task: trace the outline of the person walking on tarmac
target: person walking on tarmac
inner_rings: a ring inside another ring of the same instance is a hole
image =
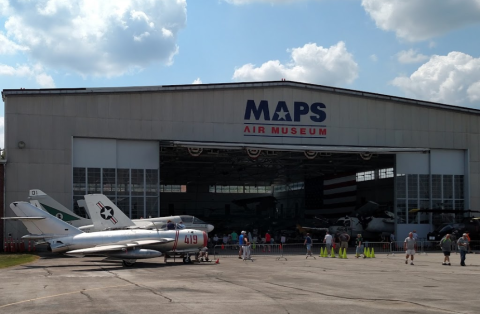
[[[355,241],[356,249],[356,253],[355,257],[358,258],[363,255],[363,258],[367,258],[366,257],[363,253],[364,249],[364,245],[362,236],[361,234],[357,234],[357,237]]]
[[[408,264],[408,259],[410,255],[411,259],[410,265],[414,265],[413,260],[414,260],[414,256],[417,244],[416,245],[416,240],[414,237],[414,233],[412,232],[410,232],[408,237],[404,240],[404,248],[406,252],[406,257],[405,264]]]
[[[333,240],[332,234],[331,236],[329,232],[330,231],[327,231],[323,241],[326,245],[327,251],[329,256],[332,248]]]
[[[248,260],[251,258],[250,255],[250,240],[247,235],[245,231],[243,231],[244,238],[243,239],[244,244],[243,245],[243,260]]]
[[[340,245],[340,249],[344,249],[347,250],[348,248],[348,244],[350,240],[350,236],[345,232],[344,232],[339,235]]]
[[[245,235],[245,231],[241,231],[241,233],[239,237],[239,254],[238,258],[241,259],[242,259],[243,248]]]
[[[450,260],[451,247],[451,243],[450,234],[446,234],[442,240],[441,238],[440,245],[444,255],[444,262],[441,264],[444,265],[451,265]]]
[[[466,266],[465,261],[469,243],[467,239],[467,234],[463,232],[463,236],[459,238],[457,242],[459,251],[460,251],[461,262],[461,266]]]
[[[312,240],[309,233],[307,233],[306,236],[304,243],[304,244],[306,247],[307,251],[306,258],[311,257],[313,257],[311,249],[312,244]]]

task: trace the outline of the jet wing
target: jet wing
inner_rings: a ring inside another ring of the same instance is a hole
[[[142,246],[153,244],[161,244],[170,243],[176,240],[172,238],[164,238],[156,240],[144,240],[134,241],[126,243],[120,244],[114,244],[98,246],[90,248],[80,249],[69,251],[65,254],[82,254],[80,255],[88,254],[101,253],[113,251],[117,251],[133,247]]]
[[[323,231],[327,231],[330,229],[326,228],[310,227],[303,227],[303,226],[300,228],[311,230]]]
[[[17,220],[32,221],[44,219],[47,217],[3,217],[0,219],[7,220]]]
[[[59,234],[30,234],[20,237],[23,239],[31,240],[48,239],[52,238],[65,237],[65,235]]]

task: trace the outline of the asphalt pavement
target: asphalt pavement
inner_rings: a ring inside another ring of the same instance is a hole
[[[480,303],[478,299],[480,260],[480,254],[467,254],[467,267],[459,266],[459,255],[452,254],[452,266],[441,265],[443,258],[441,252],[415,256],[414,265],[406,264],[403,254],[392,256],[379,254],[373,259],[357,259],[350,255],[347,259],[295,256],[287,256],[287,260],[277,260],[276,256],[262,256],[248,262],[232,257],[220,257],[219,263],[184,264],[180,261],[164,263],[163,258],[140,260],[132,268],[124,268],[119,261],[105,261],[100,257],[85,258],[53,257],[47,254],[36,262],[0,270],[0,313],[223,313],[369,313],[480,313]]]

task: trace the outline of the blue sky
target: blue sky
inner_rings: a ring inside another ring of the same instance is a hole
[[[132,86],[260,81],[285,79],[425,100],[480,109],[480,0],[447,0],[180,0],[150,1],[132,0],[102,1],[22,0],[18,1],[0,0],[0,89],[21,88],[53,88]],[[4,107],[0,103],[0,134],[3,134]],[[4,137],[0,136],[0,148]]]

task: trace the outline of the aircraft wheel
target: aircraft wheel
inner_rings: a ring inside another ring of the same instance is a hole
[[[192,262],[191,261],[191,260],[189,256],[187,256],[183,258],[183,263],[187,264]]]
[[[122,260],[122,263],[124,267],[131,267],[135,264],[136,260]]]

